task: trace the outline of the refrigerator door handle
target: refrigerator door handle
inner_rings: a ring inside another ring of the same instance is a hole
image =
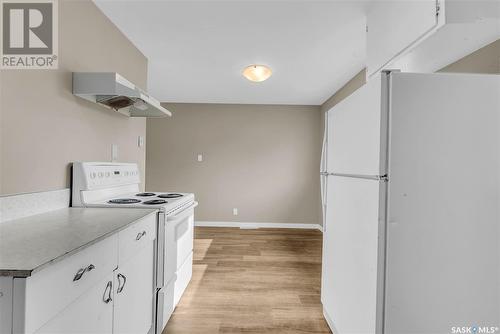
[[[387,182],[389,181],[388,176],[387,174],[381,175],[372,175],[354,174],[334,173],[325,172],[321,172],[320,175],[325,176],[332,176],[345,177],[363,179],[374,180],[378,181]]]
[[[328,135],[329,129],[328,112],[324,112],[324,125],[323,140],[321,156],[320,169],[320,181],[321,201],[322,217],[322,221],[323,233],[326,233],[326,225],[327,207],[328,187],[327,180],[328,172],[327,174],[328,166]]]

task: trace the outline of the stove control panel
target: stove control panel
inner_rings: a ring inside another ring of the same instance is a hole
[[[137,164],[129,163],[103,163],[86,162],[82,163],[73,163],[73,177],[75,180],[75,177],[80,180],[85,180],[84,184],[81,184],[84,190],[91,190],[123,185],[136,184],[140,183],[140,173]]]

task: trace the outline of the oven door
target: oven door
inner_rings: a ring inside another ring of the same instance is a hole
[[[194,208],[199,204],[195,201],[193,204],[172,216],[168,216],[166,217],[164,237],[164,249],[163,286],[167,286],[172,280],[175,280],[176,272],[180,269],[182,265],[190,256],[193,250],[194,213]]]
[[[156,316],[156,334],[161,334],[166,325],[191,277],[192,269],[193,236],[194,224],[194,208],[199,204],[196,201],[186,208],[181,210],[174,215],[165,217],[165,213],[162,213],[162,219],[159,219],[158,240],[159,244],[158,253],[157,299]]]

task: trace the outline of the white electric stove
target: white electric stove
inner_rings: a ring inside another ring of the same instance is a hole
[[[158,208],[157,223],[156,254],[156,287],[155,324],[154,328],[157,334],[162,332],[188,284],[192,276],[193,235],[194,223],[194,208],[198,205],[193,194],[187,193],[158,191],[152,192],[140,192],[140,174],[137,164],[127,163],[76,162],[73,165],[72,190],[72,207],[120,207],[125,209],[144,208]]]

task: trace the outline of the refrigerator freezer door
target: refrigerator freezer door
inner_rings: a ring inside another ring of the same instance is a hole
[[[452,327],[485,326],[500,327],[500,279],[499,275],[500,253],[499,245],[500,203],[500,75],[424,74],[395,73],[391,77],[391,138],[388,224],[387,229],[387,257],[385,334],[420,333],[451,333]]]
[[[382,107],[381,97],[383,92],[381,88],[381,77],[376,77],[338,104],[328,112],[328,159],[327,163],[329,172],[344,174],[375,175],[384,175],[386,170],[380,170],[381,129]]]
[[[327,231],[324,235],[323,264],[322,291],[321,297],[326,318],[332,330],[336,333],[342,334],[355,333],[375,333],[376,320],[378,231],[379,201],[380,181],[332,176],[328,176],[328,190]]]

